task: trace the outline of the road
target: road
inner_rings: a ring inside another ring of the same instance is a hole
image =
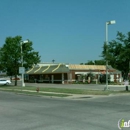
[[[41,97],[22,95],[13,93],[5,92],[0,92],[0,130],[118,130],[117,124],[119,119],[123,118],[129,121],[130,117],[129,115],[130,111],[130,96],[125,95],[123,96],[113,96],[94,98],[74,99],[76,100],[69,99],[57,98]]]

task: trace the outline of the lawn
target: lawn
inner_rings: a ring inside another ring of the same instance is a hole
[[[35,87],[25,86],[27,87],[23,87],[7,86],[1,86],[0,89],[2,91],[8,91],[20,93],[31,94],[39,95],[58,96],[62,97],[69,96],[72,94],[76,94],[91,95],[104,95],[117,94],[126,93],[130,93],[130,91],[111,91],[107,90],[109,91],[97,90],[90,90],[78,89],[74,89],[58,88],[45,88],[41,87],[39,88],[39,92],[36,91],[37,88]]]

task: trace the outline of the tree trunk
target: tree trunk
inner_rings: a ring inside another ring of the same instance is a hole
[[[15,86],[17,86],[17,74],[15,74]]]

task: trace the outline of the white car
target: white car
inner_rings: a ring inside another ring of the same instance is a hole
[[[11,81],[9,80],[4,79],[0,79],[0,85],[7,85],[11,84]]]

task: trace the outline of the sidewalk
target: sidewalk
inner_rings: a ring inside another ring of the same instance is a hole
[[[94,98],[103,97],[107,97],[110,95],[90,95],[80,94],[76,94],[64,93],[50,92],[46,92],[40,91],[37,93],[50,94],[58,94],[69,95],[65,97],[62,97],[63,98],[68,99],[85,99]],[[60,98],[62,98],[61,97],[56,96],[50,96],[52,97]],[[37,92],[35,91],[29,91],[30,92]],[[28,90],[22,90],[24,91],[28,91]],[[45,96],[48,97],[49,97],[49,96]],[[44,95],[43,94],[43,96],[44,96]]]

